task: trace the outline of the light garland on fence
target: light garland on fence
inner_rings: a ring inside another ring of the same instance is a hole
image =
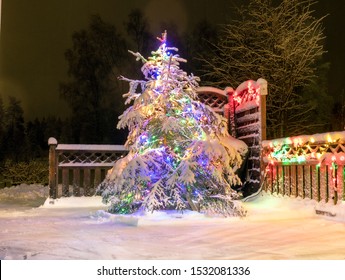
[[[317,162],[319,165],[323,164],[330,165],[334,164],[343,165],[345,164],[345,132],[337,132],[333,133],[318,134],[311,136],[299,136],[291,138],[278,139],[269,141],[265,141],[264,147],[264,155],[270,164],[278,164],[280,163],[284,165],[295,164],[313,163]]]
[[[260,86],[255,87],[254,82],[255,81],[247,81],[245,85],[246,88],[242,89],[244,87],[240,85],[234,93],[233,97],[239,106],[240,105],[252,100],[259,106],[260,100]]]

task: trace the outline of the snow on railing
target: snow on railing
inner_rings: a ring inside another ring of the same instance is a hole
[[[304,135],[286,138],[276,139],[262,142],[262,159],[266,166],[267,174],[264,187],[268,192],[298,197],[314,199],[314,200],[328,202],[332,200],[335,204],[345,200],[345,131],[308,135]]]

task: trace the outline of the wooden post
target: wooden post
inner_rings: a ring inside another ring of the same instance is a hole
[[[57,161],[56,154],[57,140],[52,137],[48,139],[49,151],[49,194],[50,198],[55,199],[57,198],[57,180],[56,176],[57,172]]]
[[[261,137],[261,141],[266,140],[267,137],[266,132],[267,127],[266,126],[266,97],[268,94],[267,86],[267,82],[265,79],[259,78],[257,81],[260,87],[260,123]]]
[[[233,99],[234,92],[233,88],[229,87],[226,87],[225,90],[224,90],[228,98],[228,104],[225,105],[225,109],[226,109],[224,113],[224,117],[227,118],[228,122],[228,130],[230,135],[236,138],[236,131],[235,110],[234,97]]]
[[[268,93],[267,86],[267,81],[264,79],[260,78],[257,80],[257,84],[259,84],[260,90],[259,89],[260,95],[260,104],[259,108],[260,112],[260,144],[259,142],[260,148],[260,186],[262,183],[264,179],[265,181],[265,165],[263,161],[263,151],[262,146],[261,144],[264,139],[265,141],[267,137],[266,132],[266,97]]]

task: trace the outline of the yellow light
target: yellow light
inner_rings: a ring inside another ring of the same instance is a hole
[[[332,139],[330,135],[327,135],[327,141],[331,143],[332,141]]]
[[[310,139],[311,144],[312,143],[316,142],[315,141],[315,140],[312,136]]]
[[[296,138],[293,140],[294,146],[297,146],[301,144],[302,143],[302,139],[300,138]]]
[[[135,198],[136,200],[140,200],[141,198],[141,194],[142,193],[138,192],[135,194]]]

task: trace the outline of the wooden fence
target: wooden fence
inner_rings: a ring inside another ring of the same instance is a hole
[[[266,174],[264,182],[264,189],[268,192],[282,195],[313,199],[319,202],[322,201],[327,203],[331,201],[335,204],[345,200],[345,131],[310,135],[304,135],[281,139],[276,139],[262,142],[263,149],[262,158],[266,168]]]
[[[54,199],[63,196],[82,196],[80,195],[88,196],[93,195],[97,187],[105,177],[107,172],[114,164],[116,160],[124,156],[128,151],[123,145],[86,145],[64,144],[58,144],[56,138],[49,138],[48,142],[49,146],[49,196]]]

